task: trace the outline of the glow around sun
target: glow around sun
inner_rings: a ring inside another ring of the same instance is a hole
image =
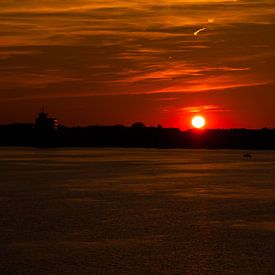
[[[194,116],[192,119],[192,123],[193,127],[198,128],[196,129],[200,129],[204,127],[206,123],[205,118],[202,116],[196,115],[198,116]]]

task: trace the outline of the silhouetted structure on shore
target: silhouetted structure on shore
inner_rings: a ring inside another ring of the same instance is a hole
[[[56,146],[57,144],[58,122],[57,118],[52,118],[48,116],[48,115],[44,110],[44,108],[42,108],[42,112],[38,114],[38,116],[35,121],[34,130],[34,137],[35,145],[41,147]]]
[[[147,127],[141,122],[134,123],[130,128],[122,125],[110,126],[100,126],[96,125],[85,127],[67,127],[59,125],[57,119],[51,118],[43,110],[36,119],[34,124],[20,123],[0,126],[0,146],[26,146],[49,147],[133,147],[156,148],[184,148],[231,149],[275,149],[275,129],[261,129],[257,130],[243,129],[225,129],[193,130],[181,131],[176,128],[164,128],[159,125],[156,127]]]

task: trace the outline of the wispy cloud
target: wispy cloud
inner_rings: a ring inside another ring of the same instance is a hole
[[[183,83],[178,83],[174,85],[169,85],[168,87],[158,90],[148,92],[149,94],[168,93],[199,93],[211,91],[221,91],[235,88],[250,87],[261,86],[273,83],[274,82],[268,81],[260,80],[244,78],[234,77],[229,76],[231,75],[223,75],[221,76],[207,77],[196,79],[187,80]]]
[[[183,113],[199,113],[208,112],[206,113],[213,112],[222,112],[229,111],[231,110],[222,106],[214,105],[201,105],[199,106],[190,106],[184,107],[180,109]]]
[[[54,84],[58,84],[68,82],[82,81],[80,80],[82,79],[72,75],[66,74],[63,72],[56,71],[46,71],[42,73],[26,72],[22,72],[20,75],[16,76],[12,73],[8,73],[2,72],[0,82],[1,87],[0,90],[10,90],[14,88],[16,89],[25,88],[45,88],[50,85]],[[23,71],[27,68],[19,68]]]

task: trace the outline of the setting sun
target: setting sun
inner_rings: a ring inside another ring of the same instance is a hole
[[[192,118],[192,123],[193,127],[197,128],[198,129],[199,129],[205,126],[205,118],[201,116],[196,116]]]

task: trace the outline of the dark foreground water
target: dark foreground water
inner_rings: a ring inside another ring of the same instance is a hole
[[[43,150],[27,148],[0,148],[0,274],[275,274],[275,152],[263,151],[252,152],[253,159],[243,159],[243,151],[176,150],[114,149],[47,149]]]

